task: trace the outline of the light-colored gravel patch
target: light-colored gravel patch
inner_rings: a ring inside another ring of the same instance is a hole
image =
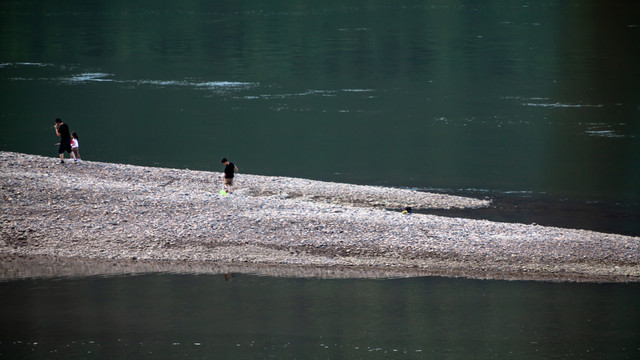
[[[85,161],[79,164],[58,165],[53,158],[0,151],[0,256],[3,260],[0,277],[76,275],[156,271],[219,273],[232,271],[289,276],[368,277],[436,275],[478,278],[589,281],[640,281],[640,238],[587,231],[416,214],[402,215],[399,210],[406,205],[416,208],[477,208],[489,205],[489,201],[402,189],[332,183],[302,179],[238,174],[233,195],[220,196],[220,173],[145,167]]]

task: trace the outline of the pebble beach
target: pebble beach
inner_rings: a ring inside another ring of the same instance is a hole
[[[0,279],[40,277],[102,275],[156,272],[199,273],[230,273],[237,272],[276,276],[336,278],[380,278],[414,276],[441,276],[486,279],[560,281],[640,282],[640,238],[582,230],[446,217],[416,213],[403,215],[400,210],[408,205],[414,209],[471,209],[489,206],[490,200],[429,193],[406,189],[324,182],[297,178],[260,176],[241,173],[236,175],[233,195],[221,195],[221,172],[147,167],[89,161],[59,164],[56,158],[0,151]]]

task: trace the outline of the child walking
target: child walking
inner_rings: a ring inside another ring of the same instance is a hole
[[[81,160],[79,153],[79,144],[78,140],[79,138],[77,133],[73,132],[71,135],[71,145],[72,153],[71,155],[74,161],[76,162]]]
[[[224,186],[224,195],[228,194],[232,194],[233,188],[233,181],[235,172],[239,171],[237,167],[232,163],[225,158],[221,161],[225,166],[224,172],[222,177]]]

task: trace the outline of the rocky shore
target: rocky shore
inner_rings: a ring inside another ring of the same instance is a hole
[[[161,272],[218,273],[241,272],[281,276],[347,277],[452,276],[489,279],[511,279],[620,282],[640,281],[640,238],[587,231],[416,214],[404,215],[399,210],[405,206],[420,209],[480,208],[489,205],[489,201],[402,189],[323,182],[304,179],[237,174],[234,195],[220,195],[220,173],[134,166],[87,161],[77,164],[57,164],[54,158],[0,151],[0,280],[29,277]]]

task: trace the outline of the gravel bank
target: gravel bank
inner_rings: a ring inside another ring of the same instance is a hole
[[[220,173],[145,167],[85,161],[79,164],[60,165],[52,158],[0,151],[0,256],[2,263],[0,279],[39,276],[85,275],[158,271],[206,273],[246,272],[270,275],[336,277],[379,277],[429,275],[460,276],[475,278],[552,280],[557,281],[640,281],[640,238],[587,231],[416,214],[402,215],[399,210],[406,205],[415,208],[476,208],[489,205],[489,201],[400,189],[322,182],[303,179],[240,174],[236,177],[235,194],[220,196]]]

